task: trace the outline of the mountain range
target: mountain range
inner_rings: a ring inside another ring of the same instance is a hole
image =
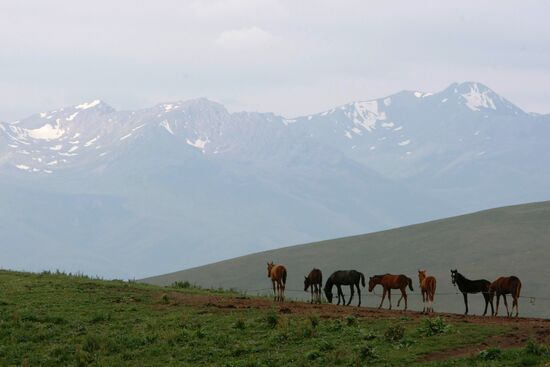
[[[0,227],[2,247],[1,267],[30,270],[60,269],[112,277],[144,277],[280,246],[370,232],[493,207],[548,199],[550,179],[549,161],[550,115],[527,113],[479,82],[455,83],[437,93],[405,91],[379,99],[354,102],[316,114],[290,119],[270,113],[228,112],[222,105],[205,99],[166,103],[135,111],[117,111],[100,99],[38,114],[17,121],[0,123]]]

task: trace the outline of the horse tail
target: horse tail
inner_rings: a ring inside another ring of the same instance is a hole
[[[408,284],[410,290],[413,291],[412,283],[412,279],[408,277],[406,277]]]
[[[287,272],[285,267],[284,269],[283,267],[283,272],[282,277],[283,285],[286,285]]]
[[[359,275],[360,273],[361,283],[364,288],[366,286],[364,274],[360,272]]]
[[[517,283],[515,293],[516,298],[519,298],[520,297],[520,293],[522,285],[520,280],[518,279],[517,278]]]

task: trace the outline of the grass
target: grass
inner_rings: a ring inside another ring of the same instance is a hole
[[[176,294],[188,296],[209,294],[224,297],[236,297],[236,293],[217,290],[206,290],[191,286],[164,288],[130,282],[110,281],[60,274],[35,274],[0,271],[0,366],[123,366],[130,365],[153,366],[293,366],[424,365],[423,359],[429,353],[478,344],[489,336],[510,332],[510,327],[467,323],[446,324],[444,320],[429,321],[398,317],[378,319],[349,316],[330,318],[279,313],[275,307],[271,310],[249,309],[219,309],[206,305],[190,306],[178,301]],[[474,358],[435,362],[429,365],[470,366],[494,366],[540,365],[550,357],[549,348],[532,343],[519,350],[489,350]]]

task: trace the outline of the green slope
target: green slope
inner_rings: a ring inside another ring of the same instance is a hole
[[[499,208],[375,233],[282,248],[249,255],[177,272],[144,279],[147,283],[165,285],[182,280],[208,287],[234,288],[254,293],[261,289],[260,293],[266,293],[271,284],[266,275],[266,262],[271,260],[285,265],[288,270],[288,295],[294,298],[307,297],[303,290],[303,278],[313,266],[322,269],[325,279],[334,271],[340,269],[356,269],[368,275],[383,273],[403,273],[413,278],[416,295],[411,296],[411,308],[422,309],[418,289],[417,269],[426,269],[438,279],[435,311],[464,312],[462,296],[455,294],[456,290],[451,283],[449,270],[454,267],[471,279],[483,278],[493,280],[500,276],[517,275],[523,282],[522,295],[535,297],[535,299],[524,298],[520,299],[520,315],[529,316],[550,317],[550,201]],[[482,313],[482,295],[471,295],[470,300],[470,313]],[[372,307],[378,304],[380,298],[370,293],[363,299],[363,305]]]

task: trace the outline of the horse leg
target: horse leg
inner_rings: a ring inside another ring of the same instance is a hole
[[[430,312],[434,313],[433,303],[435,295],[435,291],[432,291],[430,295],[430,305],[429,303]]]
[[[516,296],[513,297],[513,302],[515,305],[516,309],[516,313],[515,317],[518,317],[519,313],[519,308],[518,297]],[[513,312],[513,306],[512,308],[512,314]]]
[[[465,306],[465,315],[469,314],[468,313],[468,306],[467,293],[464,292],[463,295]]]
[[[357,284],[356,287],[357,285],[358,299],[359,297],[358,307],[362,306],[361,305],[361,292],[360,287],[358,282]]]
[[[310,303],[313,303],[314,301],[314,286],[311,286],[311,298]],[[316,289],[315,292],[316,294]]]
[[[500,295],[497,291],[496,298],[497,296],[496,304],[496,308],[494,316],[498,316],[498,312],[500,299]]]
[[[277,283],[273,280],[272,279],[272,283],[274,295],[274,301],[278,300],[277,299],[276,284]]]
[[[388,289],[388,295],[389,305],[389,309],[390,311],[392,307],[391,300],[391,289]]]
[[[338,286],[339,291],[342,297],[342,305],[345,305],[346,303],[345,296],[341,288],[341,286]]]
[[[353,285],[350,285],[350,299],[349,297],[347,305],[349,306],[354,296],[354,290]]]
[[[503,296],[504,303],[506,308],[506,313],[509,318],[511,315],[511,313],[509,311],[507,301],[506,294],[501,295]]]
[[[384,299],[385,299],[386,294],[386,290],[384,287],[383,292],[382,299],[378,308],[379,310],[382,307]]]
[[[403,298],[405,302],[405,306],[404,311],[408,310],[407,309],[407,295],[405,289],[406,288],[401,288],[401,296],[398,302],[397,307],[399,307],[400,303],[400,302]]]
[[[420,293],[422,293],[422,313],[425,313],[426,311],[426,299],[424,298],[424,294],[426,293],[423,288],[422,290],[421,288]]]

